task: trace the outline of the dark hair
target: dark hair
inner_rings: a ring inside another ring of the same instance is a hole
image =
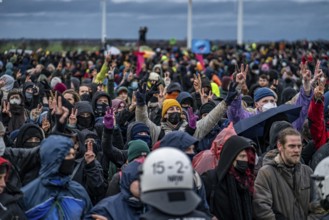
[[[293,128],[287,128],[279,132],[278,136],[278,140],[280,144],[285,145],[286,143],[286,136],[290,135],[293,136],[298,136],[302,137],[301,136],[300,132]]]

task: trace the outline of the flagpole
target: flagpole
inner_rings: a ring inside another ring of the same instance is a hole
[[[238,8],[237,25],[237,43],[238,45],[242,45],[243,41],[243,0],[238,0]]]
[[[190,49],[191,49],[192,39],[192,0],[188,0],[188,9],[187,26],[187,48]]]
[[[103,48],[105,48],[106,38],[106,0],[101,0],[102,14],[102,22],[101,37],[101,42],[103,46]]]

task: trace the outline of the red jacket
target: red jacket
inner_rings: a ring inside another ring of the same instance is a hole
[[[329,136],[329,132],[326,130],[326,126],[324,116],[324,106],[323,97],[321,103],[320,101],[316,102],[313,97],[312,99],[309,107],[308,114],[308,118],[310,122],[310,132],[315,145],[316,149],[318,149],[326,143]]]

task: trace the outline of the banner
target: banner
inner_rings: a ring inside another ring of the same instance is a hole
[[[209,54],[211,52],[210,41],[208,40],[192,40],[192,52],[198,54]]]

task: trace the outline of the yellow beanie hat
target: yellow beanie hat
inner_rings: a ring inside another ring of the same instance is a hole
[[[182,112],[182,110],[181,105],[174,99],[167,99],[165,100],[164,101],[162,107],[162,118],[163,118],[167,111],[170,107],[175,106],[179,107]]]

